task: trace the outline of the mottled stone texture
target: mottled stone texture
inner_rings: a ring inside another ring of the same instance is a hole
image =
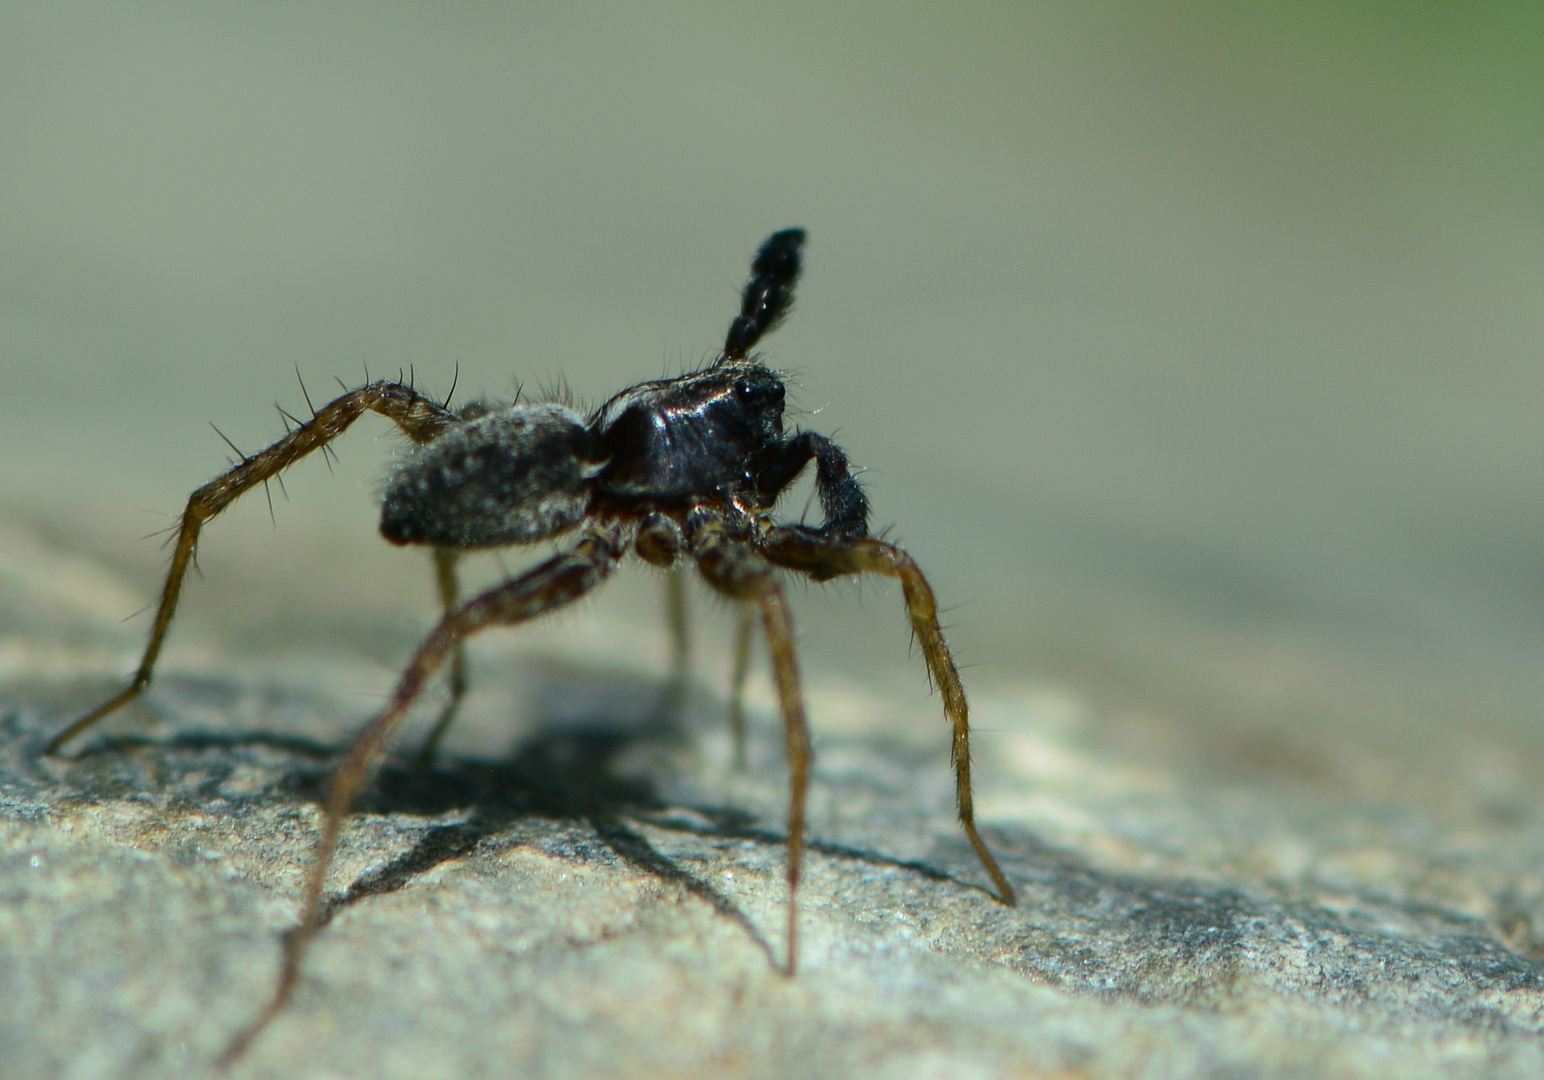
[[[1314,728],[1314,767],[1284,748],[1263,764],[1170,738],[1146,745],[1110,733],[1137,729],[1065,692],[1003,684],[976,692],[981,808],[989,840],[1021,894],[1016,909],[998,905],[953,819],[945,730],[920,682],[841,682],[812,660],[811,708],[818,741],[798,978],[782,977],[784,776],[766,687],[755,689],[749,771],[736,775],[706,653],[701,684],[672,704],[657,677],[658,643],[641,659],[617,643],[660,637],[640,611],[635,634],[592,633],[584,615],[568,623],[562,650],[489,641],[473,660],[481,687],[443,761],[429,772],[392,759],[346,831],[328,913],[294,1002],[234,1070],[248,1077],[457,1077],[1536,1076],[1544,1074],[1544,985],[1533,926],[1540,917],[1544,839],[1533,761],[1495,741],[1451,739],[1418,751]],[[47,734],[110,689],[132,662],[142,624],[118,625],[136,589],[16,527],[0,550],[0,1068],[5,1076],[134,1077],[200,1075],[270,993],[283,930],[293,923],[328,766],[391,673],[340,648],[283,655],[230,650],[190,615],[149,698],[57,761],[39,756]]]

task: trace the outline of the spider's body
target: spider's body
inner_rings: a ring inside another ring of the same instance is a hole
[[[597,411],[592,421],[595,439],[607,462],[596,481],[602,497],[620,505],[678,506],[705,497],[751,496],[755,455],[779,444],[783,437],[784,386],[779,376],[756,362],[739,361],[719,364],[713,368],[676,379],[646,382],[619,393]]]
[[[812,432],[784,439],[785,387],[780,375],[746,356],[744,351],[786,314],[800,267],[801,229],[772,235],[758,254],[740,317],[733,324],[723,355],[710,368],[678,377],[640,383],[615,395],[586,419],[559,403],[519,404],[477,413],[414,451],[392,478],[384,498],[382,532],[390,541],[467,549],[536,541],[566,531],[587,517],[625,517],[653,511],[675,521],[693,509],[711,507],[734,517],[770,512],[781,492],[815,456],[827,531],[846,536],[867,535],[868,503],[838,447]]]
[[[275,443],[194,492],[184,512],[155,623],[138,671],[124,691],[58,734],[50,751],[138,695],[149,682],[203,524],[240,496],[334,439],[367,410],[391,418],[415,444],[386,482],[380,530],[389,541],[433,548],[446,614],[408,664],[386,706],[348,751],[332,783],[321,842],[312,865],[300,924],[287,939],[284,972],[270,1008],[231,1045],[233,1058],[282,1007],[298,979],[300,959],[319,924],[324,884],[344,819],[384,744],[432,676],[449,661],[453,698],[425,748],[430,753],[465,689],[464,641],[486,627],[523,623],[591,592],[629,553],[659,567],[693,564],[712,589],[744,605],[735,696],[736,713],[753,615],[760,615],[786,732],[790,772],[788,970],[794,968],[796,909],[810,747],[789,614],[776,569],[793,570],[816,581],[871,572],[900,580],[913,632],[951,724],[960,821],[1005,903],[1014,894],[973,825],[967,710],[961,682],[940,630],[933,593],[915,563],[899,548],[869,536],[867,500],[840,447],[816,432],[784,433],[784,381],[748,351],[787,314],[801,267],[802,229],[774,233],[761,247],[720,357],[704,370],[628,387],[585,418],[564,404],[549,402],[470,406],[456,413],[398,381],[371,382],[325,405]],[[454,568],[460,552],[557,538],[575,537],[560,554],[462,604],[458,599]],[[823,522],[818,526],[782,524],[771,515],[779,496],[813,459]]]
[[[388,540],[469,549],[536,541],[559,534],[587,517],[626,516],[655,511],[673,515],[708,504],[730,512],[765,513],[807,460],[801,439],[783,439],[784,386],[779,375],[758,363],[741,360],[672,379],[642,383],[621,392],[585,419],[568,407],[553,403],[517,404],[489,411],[450,427],[443,435],[411,452],[391,478],[384,497],[382,532]],[[845,521],[846,531],[866,532],[866,504],[857,520]]]

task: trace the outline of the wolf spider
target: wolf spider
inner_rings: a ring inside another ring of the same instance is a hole
[[[788,568],[818,583],[847,575],[875,574],[899,579],[911,626],[951,726],[959,821],[1006,905],[1015,894],[973,824],[967,704],[957,670],[941,632],[933,592],[915,562],[902,549],[869,535],[867,498],[838,445],[815,431],[784,432],[784,381],[749,352],[789,312],[802,261],[803,230],[788,228],[762,243],[720,356],[704,369],[626,388],[585,417],[558,401],[471,405],[454,412],[400,381],[372,381],[315,410],[274,444],[192,493],[181,520],[155,620],[139,667],[125,689],[60,732],[47,746],[50,753],[139,695],[150,681],[203,525],[238,497],[331,442],[367,410],[389,417],[415,444],[387,479],[380,530],[394,544],[428,546],[433,554],[445,615],[409,661],[385,707],[348,749],[330,784],[322,834],[309,872],[299,923],[286,939],[281,980],[267,1009],[232,1045],[225,1060],[233,1060],[283,1007],[298,980],[300,962],[319,925],[324,887],[345,818],[388,740],[432,676],[449,660],[452,697],[424,749],[430,755],[465,689],[464,641],[486,627],[522,623],[572,603],[599,585],[629,552],[662,569],[692,562],[712,589],[744,605],[733,692],[736,718],[753,615],[759,612],[785,731],[790,780],[787,856],[787,972],[796,966],[797,905],[811,749],[788,606],[775,570]],[[536,542],[573,533],[569,549],[463,603],[457,600],[456,563],[461,552]],[[779,522],[771,516],[777,500],[812,460],[823,521],[819,527]]]

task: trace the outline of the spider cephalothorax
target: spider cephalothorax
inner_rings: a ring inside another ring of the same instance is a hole
[[[386,706],[347,751],[330,788],[322,837],[310,869],[301,922],[287,938],[281,984],[263,1015],[231,1044],[226,1060],[236,1056],[282,1007],[295,985],[305,947],[319,926],[323,887],[345,816],[384,744],[433,675],[449,661],[452,698],[425,746],[426,758],[451,719],[465,687],[464,642],[482,628],[520,623],[557,609],[593,590],[629,553],[660,567],[694,566],[711,588],[743,605],[735,709],[753,617],[758,616],[767,641],[785,730],[790,770],[787,970],[796,966],[796,915],[810,746],[789,615],[778,568],[821,579],[875,573],[900,580],[909,619],[952,729],[960,822],[1005,903],[1013,892],[973,823],[967,707],[958,673],[940,631],[933,592],[913,560],[897,547],[868,535],[869,504],[841,449],[818,432],[784,432],[784,380],[749,352],[788,313],[801,267],[804,232],[790,228],[763,242],[720,357],[702,371],[633,385],[585,416],[558,402],[479,405],[455,412],[398,381],[369,382],[316,410],[275,443],[194,492],[182,516],[168,575],[146,650],[129,687],[55,736],[49,752],[132,699],[148,685],[203,524],[237,498],[338,436],[366,410],[392,419],[414,444],[387,480],[380,531],[391,542],[432,548],[446,614],[410,660]],[[561,553],[463,603],[457,598],[456,559],[465,551],[564,537],[574,537]],[[819,526],[781,523],[771,516],[779,496],[812,461],[823,520]]]

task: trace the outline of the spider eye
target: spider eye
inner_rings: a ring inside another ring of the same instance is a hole
[[[773,382],[764,382],[752,379],[735,382],[732,392],[738,401],[745,404],[773,403],[781,400],[783,393],[781,384]]]

